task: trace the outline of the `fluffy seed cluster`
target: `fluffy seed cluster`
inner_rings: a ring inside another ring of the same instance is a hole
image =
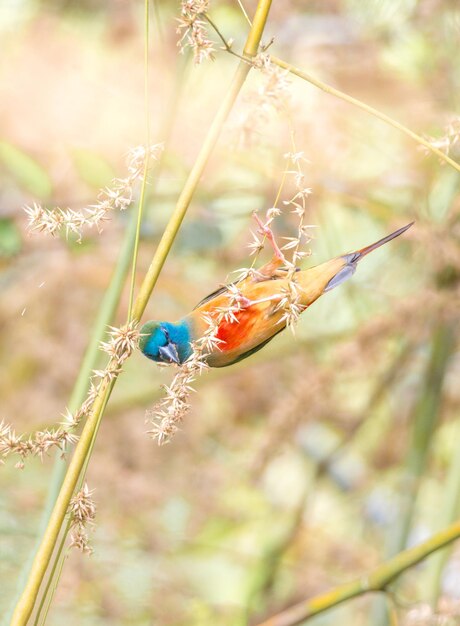
[[[282,257],[284,266],[287,270],[288,287],[282,290],[279,296],[276,310],[283,310],[283,315],[279,324],[285,324],[293,331],[303,309],[300,303],[301,295],[299,287],[296,281],[296,273],[299,262],[311,253],[306,248],[312,238],[311,233],[312,225],[306,223],[307,201],[313,190],[305,186],[305,174],[304,167],[308,162],[303,152],[293,152],[285,153],[287,164],[285,174],[292,177],[294,189],[294,194],[289,200],[283,201],[282,205],[298,218],[296,236],[284,237],[285,244],[278,248],[271,232],[271,226],[274,221],[283,211],[278,207],[271,207],[266,213],[264,222],[259,221],[260,227],[257,233],[252,232],[253,240],[249,245],[251,255],[255,254],[256,259],[265,246],[267,238],[267,232],[271,234],[271,243],[278,255]],[[244,277],[254,272],[253,268],[243,269],[238,277]],[[289,252],[290,258],[285,257],[284,252]]]
[[[209,8],[209,0],[183,0],[181,4],[181,13],[178,22],[177,33],[180,37],[178,45],[182,54],[188,47],[192,49],[195,63],[200,64],[204,61],[209,59],[213,60],[215,51],[214,42],[209,39],[207,31],[207,23],[204,18]]]
[[[137,328],[137,322],[133,321],[120,328],[109,326],[109,341],[100,343],[100,349],[108,354],[117,363],[118,367],[122,366],[124,362],[132,353],[137,348],[139,337],[139,332]]]
[[[68,428],[60,427],[53,429],[46,429],[42,431],[38,431],[29,436],[17,435],[11,425],[3,421],[0,424],[0,457],[5,458],[11,455],[17,455],[19,459],[14,467],[21,469],[24,467],[24,460],[30,456],[37,456],[42,460],[51,448],[55,448],[59,449],[64,453],[69,445],[75,442],[77,438]]]
[[[157,440],[158,444],[161,445],[168,443],[178,430],[183,419],[190,409],[189,396],[194,391],[192,384],[200,372],[207,367],[200,354],[194,350],[191,358],[181,366],[169,386],[165,385],[162,386],[165,392],[164,398],[152,409],[147,412],[146,416],[147,420],[152,426],[148,433],[152,438]]]
[[[248,106],[244,112],[239,124],[242,145],[252,145],[262,133],[270,121],[271,112],[279,112],[288,110],[290,97],[290,82],[288,78],[289,72],[273,64],[267,54],[259,54],[253,61],[254,68],[260,70],[262,80],[258,88],[250,93],[247,98]]]
[[[58,427],[36,432],[30,435],[17,435],[11,425],[4,421],[0,422],[0,457],[4,459],[12,454],[20,458],[15,466],[22,470],[26,458],[30,456],[37,456],[42,460],[51,448],[62,450],[63,455],[67,450],[70,444],[74,444],[79,438],[73,433],[83,418],[87,417],[99,392],[100,386],[103,382],[110,382],[114,376],[120,372],[124,362],[137,347],[139,335],[136,324],[133,322],[121,328],[110,327],[109,338],[108,342],[101,342],[101,349],[111,356],[107,369],[93,371],[94,378],[99,379],[99,385],[92,381],[85,401],[75,413],[65,410],[64,419]]]
[[[142,177],[146,162],[151,159],[157,160],[163,148],[163,144],[156,144],[148,147],[142,146],[135,147],[129,151],[126,161],[128,174],[125,178],[117,178],[113,180],[110,186],[100,191],[97,203],[80,210],[58,207],[49,209],[35,202],[30,206],[24,207],[28,220],[28,227],[30,231],[41,232],[55,236],[64,229],[66,236],[71,233],[75,234],[79,243],[82,239],[83,228],[94,228],[101,232],[104,221],[108,220],[110,212],[116,210],[125,210],[132,202],[135,184]]]
[[[460,117],[453,117],[444,129],[444,135],[438,138],[427,137],[430,144],[447,155],[460,143]],[[432,153],[422,145],[421,148],[427,156]]]
[[[93,491],[89,489],[86,482],[82,489],[76,494],[72,498],[69,505],[70,523],[70,534],[71,542],[70,547],[74,547],[87,554],[91,554],[93,550],[89,543],[88,530],[88,526],[93,526],[96,513],[96,506],[92,496]]]
[[[214,314],[203,316],[208,329],[200,339],[192,344],[193,352],[191,356],[179,369],[169,386],[164,385],[165,396],[157,405],[147,412],[147,420],[152,426],[148,433],[161,445],[169,442],[179,429],[184,418],[190,409],[190,395],[194,391],[193,384],[197,377],[208,368],[206,360],[209,354],[220,347],[222,340],[217,336],[221,322],[238,323],[238,312],[252,304],[238,289],[238,281],[250,277],[256,280],[267,279],[253,265],[265,245],[268,237],[277,257],[282,259],[288,280],[287,287],[271,298],[282,313],[280,324],[284,324],[293,330],[302,311],[300,287],[296,281],[297,263],[310,253],[302,248],[311,241],[310,231],[312,227],[305,223],[307,200],[312,191],[305,186],[305,175],[303,167],[307,161],[302,152],[291,152],[285,155],[287,162],[285,174],[293,178],[294,194],[290,199],[283,202],[283,206],[298,217],[297,236],[284,238],[286,242],[280,249],[270,228],[276,218],[283,212],[280,207],[272,207],[267,210],[264,222],[255,214],[258,230],[252,233],[253,241],[249,244],[250,252],[255,257],[252,267],[239,269],[236,284],[226,285],[228,302],[225,306],[216,308]],[[284,256],[283,251],[289,251],[290,260]]]
[[[109,362],[105,369],[101,370],[93,370],[93,374],[95,378],[100,380],[99,385],[110,382],[120,374],[122,370],[122,366],[124,362],[138,346],[139,332],[137,329],[137,322],[133,321],[128,324],[120,328],[110,327],[109,336],[109,341],[100,343],[100,349],[105,352],[110,356]]]
[[[197,377],[209,368],[206,361],[208,355],[213,351],[219,348],[223,341],[217,337],[220,323],[224,320],[230,323],[238,323],[236,314],[247,303],[247,299],[239,291],[235,285],[229,285],[228,290],[228,306],[218,308],[214,316],[204,315],[203,318],[207,325],[207,329],[202,337],[192,344],[193,353],[186,362],[180,366],[170,386],[162,385],[166,395],[155,407],[147,412],[147,421],[153,426],[147,433],[161,445],[168,443],[173,436],[177,433],[184,418],[191,408],[189,400],[190,396],[194,391],[193,384]]]
[[[3,459],[11,455],[17,455],[19,459],[15,466],[18,470],[23,468],[25,459],[30,456],[36,456],[43,460],[44,456],[53,448],[61,450],[64,455],[69,446],[75,443],[79,438],[73,433],[83,418],[88,416],[99,389],[91,382],[87,396],[81,407],[73,414],[67,408],[63,416],[63,420],[58,427],[36,432],[30,435],[17,435],[12,426],[4,421],[0,422],[0,455]]]

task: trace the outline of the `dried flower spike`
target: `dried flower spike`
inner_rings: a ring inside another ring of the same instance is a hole
[[[3,421],[0,424],[0,456],[5,458],[11,455],[16,455],[20,457],[19,465],[17,467],[23,468],[25,459],[30,456],[37,456],[42,460],[51,448],[56,448],[60,450],[64,453],[69,445],[73,444],[77,441],[77,437],[70,432],[70,428],[61,427],[54,429],[46,429],[35,433],[27,437],[23,435],[17,435],[10,425]]]
[[[436,138],[428,137],[427,139],[432,146],[447,155],[451,152],[454,147],[458,146],[460,139],[460,117],[457,116],[452,118],[445,128],[443,136]],[[420,148],[427,156],[432,153],[424,146],[420,146]]]
[[[209,39],[207,32],[207,23],[203,18],[209,8],[209,0],[183,0],[181,6],[181,14],[178,20],[177,34],[179,34],[180,38],[177,45],[180,47],[181,54],[189,46],[193,51],[195,64],[200,64],[205,60],[214,60],[214,42]]]
[[[70,547],[74,547],[88,554],[92,554],[93,550],[89,543],[88,530],[88,526],[93,526],[96,513],[96,506],[92,496],[93,491],[89,489],[87,484],[85,483],[82,489],[71,499],[69,507],[70,521],[70,532],[71,542]]]
[[[64,229],[66,236],[73,232],[77,237],[77,241],[81,242],[84,228],[96,228],[98,232],[102,231],[103,222],[109,219],[109,213],[114,210],[126,210],[132,201],[135,183],[142,177],[147,157],[156,161],[163,148],[163,144],[157,144],[147,147],[139,146],[129,151],[127,157],[128,176],[122,179],[114,178],[110,186],[100,191],[97,203],[78,211],[68,208],[64,209],[57,207],[53,209],[48,209],[35,202],[30,206],[24,207],[28,220],[28,227],[30,231],[42,232],[54,236]]]
[[[240,133],[240,140],[243,145],[250,145],[255,142],[258,136],[262,135],[264,130],[270,122],[270,116],[272,112],[289,111],[290,83],[288,76],[289,72],[271,63],[269,56],[265,54],[259,54],[253,61],[254,67],[260,70],[262,79],[260,86],[249,94],[246,99],[248,105],[238,125]]]

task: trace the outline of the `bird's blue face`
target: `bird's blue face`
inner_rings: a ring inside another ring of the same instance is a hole
[[[139,342],[139,346],[142,352],[149,358],[157,362],[164,363],[172,363],[181,364],[193,353],[190,345],[191,339],[189,326],[185,321],[181,321],[175,324],[167,322],[148,321],[141,329],[141,337]]]

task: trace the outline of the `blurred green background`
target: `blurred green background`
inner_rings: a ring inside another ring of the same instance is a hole
[[[286,331],[250,360],[201,377],[185,427],[169,445],[159,448],[147,437],[144,413],[159,396],[159,384],[170,380],[172,371],[160,370],[137,353],[128,363],[107,410],[87,477],[98,505],[91,558],[70,551],[48,624],[75,626],[142,625],[209,626],[253,624],[283,607],[362,574],[389,555],[427,537],[458,515],[460,364],[457,341],[460,266],[459,175],[385,124],[293,77],[289,89],[297,147],[307,157],[306,184],[313,189],[308,221],[316,226],[309,264],[362,246],[415,218],[416,224],[407,235],[372,255],[349,283],[320,300],[301,320],[294,338]],[[129,215],[117,214],[100,235],[89,232],[81,243],[27,233],[22,205],[35,201],[74,208],[93,203],[98,189],[123,172],[126,150],[144,141],[143,60],[143,2],[131,0],[44,1],[8,0],[0,5],[0,416],[24,433],[56,423],[67,404],[98,306],[108,284]],[[391,115],[421,134],[441,138],[459,110],[460,7],[455,0],[286,0],[274,2],[264,41],[274,37],[273,52]],[[252,73],[228,121],[150,303],[146,318],[174,319],[183,315],[233,270],[247,265],[251,210],[271,207],[282,177],[284,153],[291,150],[287,117],[271,110],[249,144],[242,141],[241,125],[264,78]],[[175,29],[180,7],[171,1],[153,4],[150,84],[153,141],[167,140],[163,164],[149,188],[140,259],[140,276],[147,266],[237,61],[223,52],[199,67],[178,51]],[[35,542],[53,463],[52,456],[43,463],[33,458],[19,471],[10,460],[0,471],[0,615],[6,614],[16,592],[19,573]],[[442,571],[432,558],[405,576],[394,592],[399,620],[404,625],[439,624],[429,602],[449,625],[460,623],[460,550],[457,546]],[[311,621],[325,626],[385,623],[375,599],[365,596]],[[209,12],[238,50],[248,30],[237,3],[214,1]],[[296,223],[288,214],[277,223],[280,235],[291,235]],[[460,161],[460,149],[453,140],[450,156]],[[127,296],[116,319],[120,324],[126,316]]]

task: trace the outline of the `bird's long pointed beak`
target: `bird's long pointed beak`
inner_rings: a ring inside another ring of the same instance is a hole
[[[362,259],[366,255],[400,235],[410,228],[415,222],[411,222],[383,238],[374,243],[359,250],[354,253],[355,257],[352,261],[356,262]]]
[[[324,288],[324,292],[330,291],[344,282],[353,275],[356,270],[358,262],[365,256],[376,249],[402,234],[412,226],[414,222],[412,222],[397,230],[374,243],[359,250],[344,255],[340,257],[345,263],[329,281]]]
[[[166,346],[159,347],[159,353],[163,361],[171,363],[172,362],[177,363],[175,364],[180,364],[180,360],[176,346],[173,342],[169,342]]]

